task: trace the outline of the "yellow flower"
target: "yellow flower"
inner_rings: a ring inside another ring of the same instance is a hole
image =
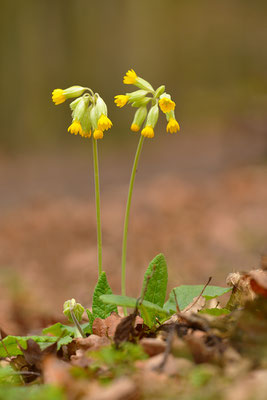
[[[112,127],[112,123],[111,121],[106,115],[102,114],[98,121],[98,129],[102,131],[104,131],[110,129]]]
[[[62,103],[66,100],[66,98],[64,94],[64,90],[62,89],[54,89],[52,93],[52,101],[56,104],[54,105],[58,105]]]
[[[146,126],[141,132],[141,134],[145,137],[149,138],[153,138],[154,136],[154,128],[153,130],[152,126]]]
[[[118,107],[122,108],[128,101],[129,100],[129,96],[125,95],[118,95],[114,97],[116,98],[115,99],[114,101]]]
[[[77,135],[78,134],[82,135],[83,130],[82,129],[80,122],[76,120],[74,120],[70,126],[69,125],[68,132],[71,132],[69,133],[73,134]]]
[[[137,79],[137,75],[133,69],[130,70],[129,69],[123,79],[123,83],[126,84],[135,84],[135,83]]]
[[[166,97],[164,97],[159,100],[159,105],[162,111],[162,112],[166,113],[171,111],[175,109],[175,102],[174,102],[170,99]]]
[[[91,130],[88,132],[83,131],[79,134],[83,137],[86,138],[90,138],[91,136]]]
[[[101,129],[96,129],[93,134],[94,139],[102,139],[103,137],[103,131],[99,130]]]
[[[140,130],[140,126],[136,125],[138,124],[133,123],[131,126],[131,130],[134,132],[138,132]]]
[[[176,120],[175,118],[170,118],[169,122],[168,122],[166,130],[171,133],[175,133],[180,130],[180,128],[179,124]]]

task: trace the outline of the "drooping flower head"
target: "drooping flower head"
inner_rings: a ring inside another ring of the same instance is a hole
[[[93,92],[91,89],[78,86],[73,86],[66,89],[55,89],[52,93],[52,100],[57,105],[62,103],[69,98],[78,97],[73,101],[71,102],[70,107],[72,111],[72,122],[68,129],[71,134],[79,135],[84,138],[90,138],[92,134],[92,129],[94,133],[93,136],[96,139],[102,139],[104,131],[109,129],[112,127],[112,123],[107,115],[107,107],[103,99],[98,94]]]
[[[123,84],[132,84],[138,87],[140,89],[124,95],[117,95],[114,100],[116,105],[121,108],[128,103],[137,108],[134,118],[131,125],[131,130],[134,132],[138,132],[141,128],[141,134],[143,136],[149,138],[154,138],[154,129],[157,123],[159,114],[159,107],[165,115],[168,123],[167,126],[167,132],[173,133],[178,131],[180,128],[178,123],[175,118],[174,111],[176,105],[169,94],[165,92],[165,86],[163,85],[156,90],[154,90],[151,84],[137,75],[135,71],[132,69],[127,71],[123,79]],[[150,104],[150,109],[148,112],[146,107]],[[143,130],[142,127],[143,123],[144,125]]]

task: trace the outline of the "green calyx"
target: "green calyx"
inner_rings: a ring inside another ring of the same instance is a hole
[[[152,106],[148,114],[146,124],[148,126],[152,126],[150,127],[154,128],[158,120],[159,113],[159,109],[158,104],[154,104],[156,105]]]
[[[139,107],[134,116],[134,118],[132,124],[134,124],[140,127],[141,127],[147,115],[147,108],[146,106],[142,106],[140,107]]]

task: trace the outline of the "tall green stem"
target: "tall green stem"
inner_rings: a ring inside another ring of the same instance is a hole
[[[93,138],[93,150],[94,170],[95,192],[96,211],[97,229],[97,236],[98,258],[98,271],[99,275],[101,274],[102,270],[102,240],[101,225],[100,204],[100,194],[99,173],[98,153],[97,144],[97,140]]]
[[[122,249],[122,253],[121,276],[121,293],[122,295],[126,295],[126,261],[127,245],[128,227],[130,210],[132,197],[133,187],[139,160],[143,144],[144,138],[144,136],[140,135],[140,137],[136,152],[130,180],[128,195],[127,203],[126,208],[124,224],[123,238]]]

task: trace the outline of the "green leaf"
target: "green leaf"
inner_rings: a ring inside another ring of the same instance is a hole
[[[112,294],[112,291],[108,283],[105,272],[102,272],[99,278],[93,294],[92,313],[94,318],[99,318],[104,319],[108,317],[112,312],[116,312],[117,314],[117,307],[113,304],[107,304],[103,302],[100,298],[102,295]]]
[[[137,303],[137,299],[131,297],[118,295],[103,295],[102,294],[101,299],[104,303],[111,304],[115,304],[118,306],[126,307],[131,308],[135,308]],[[157,305],[145,300],[144,300],[142,304],[138,304],[138,309],[145,307],[147,310],[155,312],[159,315],[163,317],[167,316],[169,315],[168,311],[165,310]]]
[[[179,307],[181,311],[185,309],[189,304],[191,304],[194,299],[199,296],[205,285],[182,285],[175,288],[175,291]],[[215,286],[207,286],[202,295],[204,297],[208,300],[222,295],[230,291],[232,288],[226,288]],[[174,295],[173,291],[171,291],[168,301],[164,305],[164,309],[170,312],[176,312],[176,307]]]
[[[0,343],[0,357],[15,356],[22,354],[23,354],[21,350],[19,349],[18,344],[20,344],[25,350],[27,346],[27,340],[31,339],[38,343],[40,347],[42,350],[44,349],[51,344],[56,342],[59,339],[55,337],[45,336],[27,336],[23,337],[17,336],[6,336]]]
[[[57,344],[57,350],[58,350],[64,345],[66,345],[72,342],[73,341],[73,337],[69,336],[65,336],[61,338],[60,338]]]
[[[86,332],[91,334],[92,333],[92,329],[94,318],[93,314],[92,313],[89,309],[86,309],[86,312],[89,320],[89,324],[87,325],[89,325],[88,332]]]
[[[74,326],[70,326],[59,323],[57,323],[53,325],[43,329],[42,333],[45,335],[50,334],[54,336],[60,337],[62,338],[68,336],[75,337],[77,332],[77,328]],[[91,333],[89,332],[88,331],[88,323],[83,323],[85,324],[81,324],[81,328],[83,329],[84,333]]]
[[[213,316],[217,316],[226,315],[230,313],[231,311],[225,308],[220,309],[218,308],[212,308],[208,309],[204,309],[199,311],[199,313],[204,314],[208,314]]]
[[[166,294],[168,279],[168,275],[167,266],[165,258],[163,254],[159,254],[151,261],[145,273],[144,278],[142,292],[146,289],[144,296],[144,300],[148,301],[161,307],[164,305]],[[154,312],[150,312],[150,319],[154,320],[157,314]]]
[[[74,336],[75,330],[76,328],[77,327],[64,325],[58,322],[58,323],[43,329],[42,333],[45,335],[50,334],[54,336],[60,337],[69,336],[67,335]]]

